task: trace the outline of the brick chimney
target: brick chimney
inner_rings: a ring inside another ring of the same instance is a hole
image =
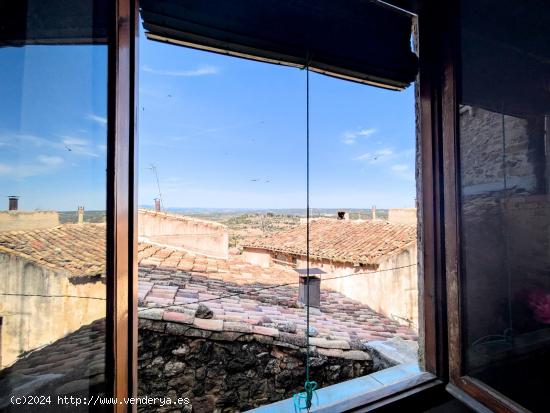
[[[13,195],[8,197],[9,199],[9,211],[17,211],[18,209],[18,201],[19,197],[17,196],[13,196]]]
[[[377,206],[373,205],[371,210],[372,214],[372,220],[376,220],[377,219],[376,214],[376,207]]]
[[[159,198],[155,198],[154,200],[155,204],[155,210],[156,212],[160,212],[161,210],[161,203]]]
[[[78,206],[77,217],[78,215],[78,224],[80,224],[80,225],[84,223],[84,207],[82,206]]]
[[[337,219],[340,220],[349,220],[349,213],[345,211],[338,211],[337,214]]]

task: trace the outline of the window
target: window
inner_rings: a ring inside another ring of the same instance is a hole
[[[107,251],[107,87],[108,67],[107,6],[100,2],[85,4],[28,1],[2,7],[0,30],[0,95],[0,183],[2,202],[0,217],[0,312],[2,320],[0,382],[0,410],[28,408],[14,403],[12,397],[44,396],[50,398],[43,408],[48,411],[56,411],[64,404],[73,411],[90,411],[85,405],[69,407],[65,395],[86,398],[110,393],[106,369]]]
[[[524,408],[534,412],[546,411],[548,378],[543,366],[548,365],[550,332],[549,326],[550,280],[548,273],[550,258],[550,245],[548,121],[550,102],[548,91],[549,56],[547,27],[550,9],[544,4],[519,3],[503,8],[501,3],[461,1],[459,90],[457,114],[458,124],[459,267],[459,296],[454,298],[460,301],[460,329],[450,337],[454,344],[461,343],[460,362],[454,366],[455,383],[472,393],[477,386],[487,391],[479,396],[483,402],[492,407],[499,405],[514,409]]]
[[[186,399],[199,411],[254,408],[289,398],[303,389],[307,362],[303,359],[307,340],[311,343],[311,377],[321,389],[340,383],[361,394],[419,375],[419,344],[415,161],[414,99],[413,86],[402,92],[380,89],[290,67],[268,64],[166,44],[148,30],[147,13],[143,13],[145,32],[140,38],[140,208],[138,216],[139,254],[139,394],[159,397],[168,394]],[[306,143],[308,104],[310,140],[310,257],[306,245],[307,148]],[[308,265],[315,275],[310,286],[310,331],[306,326],[307,286],[303,275]],[[359,378],[355,385],[346,381]]]
[[[334,181],[349,189],[352,182],[336,161],[343,147],[358,148],[361,140],[377,146],[370,125],[343,126],[337,132],[316,123],[331,117],[331,90],[353,86],[322,74],[397,90],[405,88],[416,78],[418,58],[411,52],[411,25],[415,20],[406,9],[417,2],[95,1],[87,5],[67,2],[11,2],[0,6],[0,185],[7,210],[0,225],[0,269],[11,280],[33,279],[22,286],[0,283],[2,320],[0,410],[7,406],[6,396],[46,391],[52,394],[136,396],[138,367],[141,385],[148,374],[160,373],[172,390],[157,396],[176,398],[182,393],[198,406],[209,397],[208,369],[186,364],[189,357],[200,353],[205,364],[213,359],[232,359],[222,366],[236,372],[219,384],[234,391],[224,393],[225,407],[247,399],[265,405],[292,394],[290,387],[303,382],[303,372],[265,357],[262,346],[288,345],[278,354],[287,357],[299,344],[282,341],[292,335],[292,314],[281,322],[279,313],[268,316],[246,329],[231,317],[241,317],[232,298],[226,296],[221,307],[215,304],[227,292],[227,278],[233,277],[230,294],[256,294],[237,303],[263,315],[288,298],[280,289],[257,291],[248,270],[268,266],[264,283],[274,285],[280,276],[292,272],[297,298],[293,314],[304,309],[299,300],[308,290],[314,300],[319,285],[319,310],[323,315],[328,274],[343,270],[337,260],[317,261],[313,269],[323,272],[308,288],[297,270],[303,270],[304,257],[283,249],[260,255],[258,245],[242,247],[250,224],[268,238],[299,226],[306,205],[296,205],[297,212],[249,211],[238,216],[221,217],[211,211],[171,211],[170,190],[186,182],[167,182],[167,164],[153,159],[156,147],[167,142],[157,138],[180,119],[183,134],[170,136],[170,145],[193,133],[190,120],[205,124],[200,109],[228,120],[238,109],[208,99],[222,93],[227,83],[200,97],[200,82],[217,71],[209,65],[188,68],[163,66],[159,58],[142,67],[141,84],[146,85],[148,77],[187,79],[189,82],[174,94],[163,86],[149,91],[158,101],[155,113],[169,122],[158,122],[156,135],[148,103],[137,105],[138,84],[133,72],[140,64],[133,59],[139,5],[148,39],[291,66],[291,68],[267,66],[264,63],[244,62],[242,66],[280,69],[279,73],[292,73],[299,92],[293,95],[276,126],[281,133],[300,129],[305,70],[310,68],[311,137],[341,133],[340,147],[327,140],[311,141],[311,217],[349,222],[376,218],[409,220],[411,207],[418,205],[418,262],[412,249],[397,260],[402,268],[398,277],[412,280],[406,269],[417,265],[419,275],[418,296],[411,282],[399,289],[407,292],[407,305],[391,308],[386,316],[404,336],[418,330],[421,373],[415,369],[397,369],[409,376],[395,381],[391,370],[362,376],[370,360],[352,360],[356,380],[330,386],[348,377],[349,365],[341,365],[317,394],[328,412],[363,407],[423,412],[430,404],[442,403],[444,385],[463,401],[457,387],[494,409],[520,409],[519,404],[537,411],[544,403],[545,378],[538,367],[546,360],[547,22],[539,1],[504,6],[491,1],[463,2],[459,15],[444,5],[420,2],[420,82],[415,85],[418,135],[416,152],[409,146],[398,163],[388,134],[380,147],[367,147],[356,161],[370,168],[382,158],[396,178],[411,179],[413,164],[418,179],[417,202],[411,184],[401,211],[390,212],[382,200],[329,206],[323,199]],[[301,132],[292,146],[284,139],[252,142],[250,131],[261,127],[238,125],[246,152],[266,146],[270,152],[253,172],[266,172],[262,185],[273,184],[269,177],[294,173],[302,167],[304,146]],[[222,147],[230,153],[236,148],[201,143],[175,163],[183,170],[191,167],[203,194],[219,174],[215,165],[199,162]],[[135,163],[134,129],[138,118],[152,126],[150,135],[143,134],[143,161],[139,171]],[[219,264],[220,256],[240,248],[250,260],[238,272]],[[87,233],[86,241],[103,239],[80,248],[72,236],[51,230],[105,228],[105,234]],[[254,363],[266,363],[263,372],[279,382],[270,394],[263,381],[243,373]],[[228,357],[227,342],[250,347],[249,334],[257,336],[254,357]],[[253,77],[239,91],[252,95],[265,87],[283,95],[274,75],[272,85]],[[351,300],[360,300],[360,283],[333,282],[335,291]],[[322,325],[309,336],[317,343],[347,347],[342,334],[328,339]],[[173,111],[170,101],[198,95],[205,106]],[[222,178],[233,178],[249,159],[240,152]],[[35,280],[53,289],[57,282],[63,293],[34,294]],[[276,153],[297,161],[279,169],[268,158]],[[84,369],[72,364],[72,349],[78,347],[86,356]],[[63,302],[63,318],[58,306],[35,315],[45,299]],[[137,172],[151,187],[142,194],[147,197],[137,200]],[[7,342],[19,341],[16,359],[6,362]],[[359,260],[352,271],[376,273],[373,263]],[[445,44],[456,28],[461,33],[460,49]],[[357,349],[322,348],[327,359]],[[24,224],[22,239],[2,230]],[[460,52],[460,61],[442,62],[447,53]],[[260,114],[263,105],[248,105],[247,114]],[[292,406],[291,400],[270,404],[273,409]],[[153,386],[139,388],[141,397],[157,390]],[[449,355],[446,352],[447,320],[450,320]],[[141,363],[137,364],[139,314]],[[43,345],[34,339],[41,330],[47,339]],[[164,250],[168,243],[180,243],[170,254]],[[79,300],[98,301],[98,306],[83,306]],[[128,411],[128,406],[105,407],[105,410]],[[346,318],[347,327],[357,329],[358,322]],[[7,272],[16,255],[21,265]],[[349,115],[356,114],[361,104],[350,105]],[[314,234],[313,244],[331,238]],[[412,87],[400,95],[413,99]],[[304,322],[295,323],[296,330],[305,330]],[[304,192],[304,181],[292,188]],[[79,247],[72,257],[61,254]],[[259,186],[254,176],[245,184]],[[396,180],[384,190],[400,187]],[[218,124],[206,125],[221,134]],[[165,227],[177,228],[166,237]],[[19,217],[35,215],[36,219],[20,220]],[[385,113],[399,113],[390,105]],[[168,216],[185,212],[186,218]],[[142,264],[138,282],[137,260]]]

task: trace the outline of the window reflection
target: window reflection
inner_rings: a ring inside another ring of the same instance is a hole
[[[518,3],[513,12],[492,1],[475,2],[463,1],[462,54],[462,92],[459,114],[460,136],[460,153],[463,295],[464,304],[463,335],[465,350],[464,358],[467,374],[485,381],[499,391],[535,412],[548,402],[544,389],[548,384],[547,374],[542,369],[549,361],[548,347],[550,336],[550,218],[548,133],[550,104],[547,82],[550,69],[546,59],[550,54],[547,31],[536,29],[544,26],[547,13]],[[498,11],[494,21],[479,20],[485,7]],[[520,15],[521,27],[516,23]]]
[[[34,395],[50,396],[52,401],[41,410],[89,411],[86,406],[58,405],[58,396],[86,396],[105,393],[105,331],[106,289],[105,274],[106,216],[107,80],[106,3],[98,1],[89,4],[27,1],[3,8],[0,27],[0,188],[0,410],[29,411],[29,406],[12,404],[10,398]]]

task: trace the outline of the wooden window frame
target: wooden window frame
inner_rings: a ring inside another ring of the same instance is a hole
[[[137,2],[133,0],[113,0],[111,6],[111,15],[109,19],[110,32],[108,50],[108,117],[107,194],[107,304],[106,331],[106,373],[107,387],[118,400],[136,396],[137,390],[137,217],[137,137],[136,129],[137,103],[136,61],[137,53]],[[137,411],[137,406],[116,403],[112,408],[113,412]]]

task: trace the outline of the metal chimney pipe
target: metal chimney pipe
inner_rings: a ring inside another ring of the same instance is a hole
[[[156,212],[160,212],[161,210],[161,203],[159,198],[156,198],[154,199],[155,203],[155,210]]]
[[[18,201],[19,197],[17,196],[9,196],[9,211],[17,211],[18,209]]]
[[[309,278],[309,303],[310,307],[320,308],[320,286],[321,280],[319,277],[311,276]],[[307,294],[306,290],[308,287],[308,281],[307,277],[301,276],[299,278],[299,300],[302,304],[307,305],[307,299],[306,301]]]
[[[376,214],[376,207],[374,204],[372,207],[371,213],[372,211],[372,220],[376,220],[377,219]]]
[[[320,299],[321,291],[320,293],[321,275],[326,273],[319,268],[310,268],[309,273],[309,281],[307,276],[308,270],[304,268],[294,270],[299,273],[299,290],[298,301],[300,304],[307,305],[307,299],[308,295],[307,291],[309,288],[309,307],[320,308]]]

